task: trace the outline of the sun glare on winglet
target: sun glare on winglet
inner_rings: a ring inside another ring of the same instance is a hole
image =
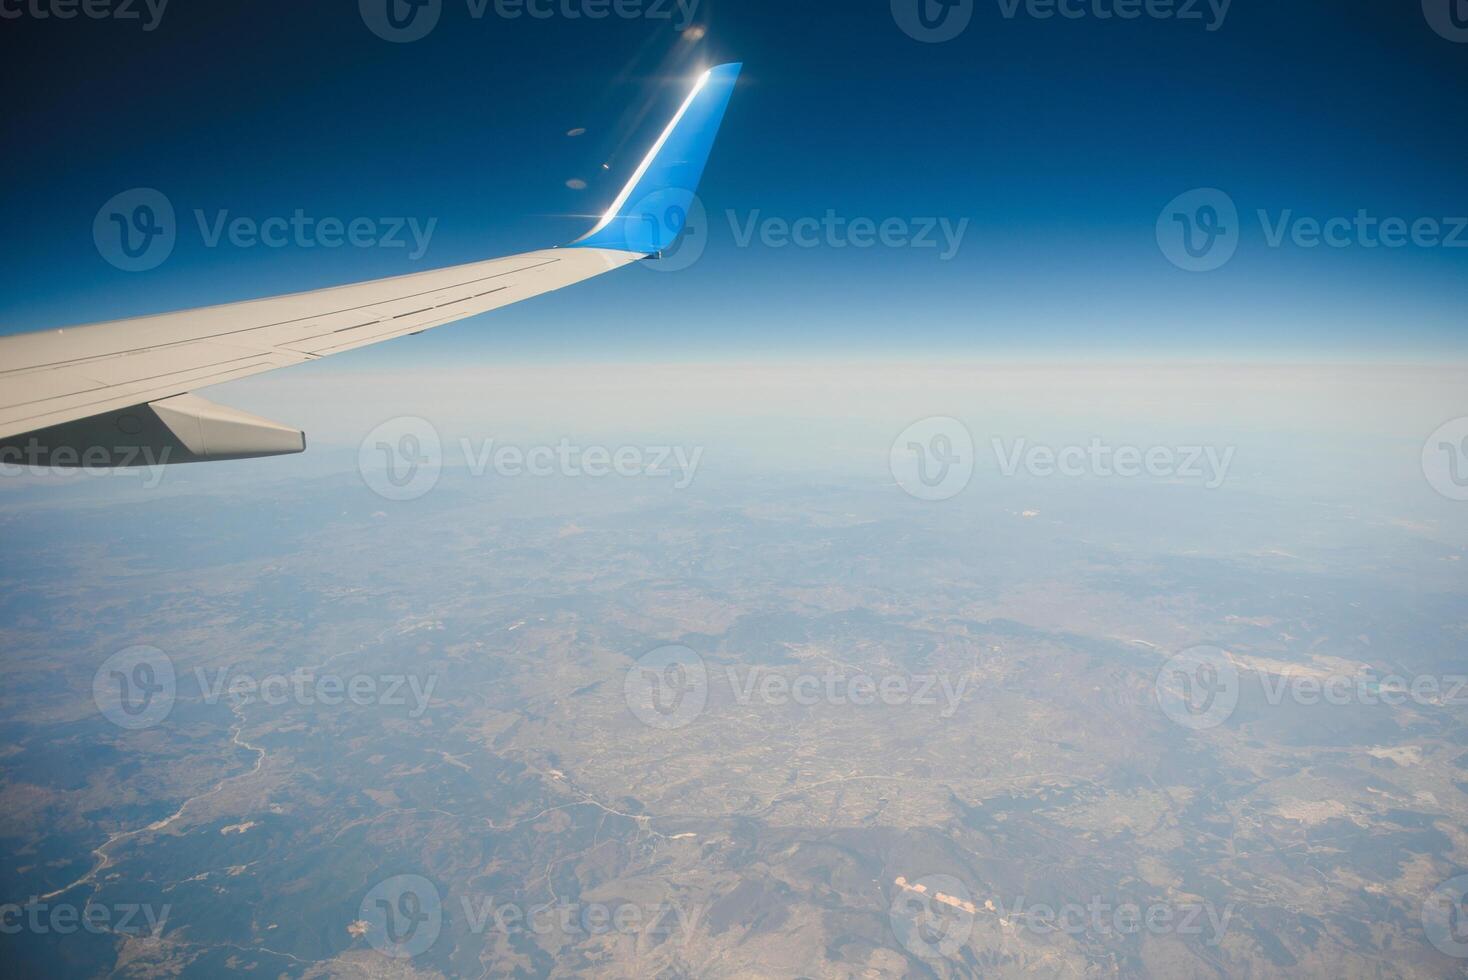
[[[682,229],[682,222],[665,220],[668,214],[687,214],[742,65],[733,63],[710,68],[700,75],[685,101],[596,226],[572,246],[655,254],[673,245]]]

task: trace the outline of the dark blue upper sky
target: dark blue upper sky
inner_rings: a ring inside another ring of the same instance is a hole
[[[1468,232],[1450,219],[1468,214],[1468,132],[1460,110],[1468,90],[1468,45],[1440,35],[1417,3],[1237,0],[1221,21],[1205,0],[1195,21],[1145,16],[1100,18],[1128,0],[1069,0],[1080,18],[1046,17],[1014,0],[975,0],[968,28],[945,43],[920,43],[900,28],[891,3],[701,0],[698,39],[675,30],[684,16],[671,0],[643,0],[644,17],[575,18],[600,0],[536,0],[553,16],[504,18],[491,0],[479,18],[469,0],[444,0],[437,26],[422,40],[392,44],[375,35],[355,0],[171,0],[152,31],[144,0],[131,4],[143,21],[53,17],[58,0],[0,0],[7,57],[1,329],[12,332],[324,286],[552,245],[577,237],[614,195],[701,65],[740,59],[746,66],[703,183],[706,249],[695,264],[664,276],[640,268],[354,358],[416,361],[471,357],[673,360],[716,357],[1146,356],[1440,359],[1467,354]],[[291,217],[299,208],[308,218],[437,220],[424,256],[405,248],[209,246],[207,228],[222,219]],[[93,221],[110,197],[141,186],[161,190],[177,213],[177,246],[158,267],[135,273],[109,265],[94,240]],[[1233,258],[1212,272],[1183,271],[1160,248],[1158,231],[1207,217],[1196,203],[1168,210],[1168,202],[1195,188],[1220,188],[1238,211]],[[852,246],[844,229],[858,219],[890,223],[898,240],[941,218],[963,233],[954,250],[893,245]],[[1377,248],[1355,220],[1363,210],[1370,223],[1395,218],[1420,231],[1418,243]],[[818,233],[815,247],[781,246],[780,223],[830,215],[842,230]],[[1301,217],[1337,223],[1339,247],[1315,246]]]

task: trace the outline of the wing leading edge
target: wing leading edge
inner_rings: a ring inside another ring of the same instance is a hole
[[[589,279],[661,252],[676,241],[741,66],[726,65],[706,71],[598,225],[574,245],[380,280],[232,304],[0,338],[0,462],[58,466],[119,466],[272,456],[304,451],[306,438],[299,430],[211,403],[191,393],[198,389],[415,333],[486,312]]]

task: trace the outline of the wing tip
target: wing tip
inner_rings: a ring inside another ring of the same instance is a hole
[[[728,62],[709,68],[700,75],[682,105],[605,214],[589,232],[571,243],[571,247],[597,247],[653,255],[667,249],[678,239],[735,85],[743,67],[743,62]]]

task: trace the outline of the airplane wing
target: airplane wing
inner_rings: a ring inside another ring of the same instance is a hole
[[[0,338],[0,462],[57,466],[120,466],[258,457],[302,452],[306,441],[301,430],[206,401],[192,392],[198,389],[434,328],[583,281],[662,252],[677,240],[741,66],[729,63],[706,71],[593,231],[568,246],[374,281],[212,307]]]

